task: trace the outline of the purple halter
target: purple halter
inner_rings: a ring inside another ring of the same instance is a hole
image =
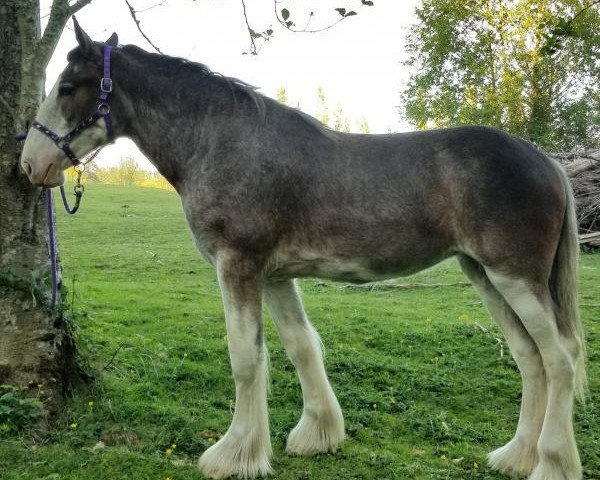
[[[114,142],[114,134],[112,120],[110,115],[109,94],[112,92],[113,86],[111,75],[111,66],[110,62],[111,58],[112,46],[106,45],[103,50],[103,76],[100,80],[100,93],[96,110],[73,129],[62,137],[57,134],[36,120],[32,121],[32,127],[49,137],[56,145],[70,160],[74,166],[78,165],[82,163],[73,152],[69,143],[83,131],[93,124],[100,118],[104,119],[105,124],[109,140]]]

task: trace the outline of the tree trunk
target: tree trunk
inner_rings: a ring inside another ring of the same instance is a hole
[[[49,304],[51,293],[45,191],[31,186],[19,167],[20,145],[12,138],[15,132],[26,130],[28,121],[33,119],[41,98],[48,55],[43,58],[38,55],[40,50],[39,4],[38,0],[9,0],[0,4],[0,268],[0,384],[10,384],[35,389],[41,384],[46,393],[45,400],[50,410],[59,405],[77,374],[74,343],[70,329],[62,311],[59,290],[57,307],[52,309]]]

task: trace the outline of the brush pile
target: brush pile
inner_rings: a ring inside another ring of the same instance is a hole
[[[580,239],[581,243],[593,246],[600,246],[600,149],[586,152],[579,151],[565,154],[555,153],[550,155],[562,163],[570,177],[577,204],[577,213],[581,236]]]

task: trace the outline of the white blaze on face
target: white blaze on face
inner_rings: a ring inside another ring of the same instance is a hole
[[[48,187],[53,187],[64,184],[65,179],[64,170],[72,166],[71,162],[50,137],[32,127],[28,133],[21,156],[21,166],[33,184]],[[41,105],[36,117],[38,122],[61,137],[67,134],[89,115],[93,111],[87,112],[72,125],[63,117],[58,93],[61,80],[59,79]],[[108,141],[104,120],[101,119],[84,130],[70,142],[71,149],[80,160],[94,149]],[[74,91],[71,95],[76,95],[78,91]]]

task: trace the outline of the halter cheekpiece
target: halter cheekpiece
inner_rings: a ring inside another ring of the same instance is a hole
[[[113,89],[113,82],[111,76],[111,54],[113,46],[105,45],[103,49],[103,75],[100,81],[100,94],[98,98],[98,103],[95,111],[64,136],[59,135],[36,120],[33,121],[31,126],[47,136],[55,143],[58,148],[64,152],[74,166],[82,164],[70,147],[70,142],[82,132],[96,122],[100,117],[104,119],[107,134],[110,141],[114,141],[114,133],[112,120],[110,112],[109,96]]]

